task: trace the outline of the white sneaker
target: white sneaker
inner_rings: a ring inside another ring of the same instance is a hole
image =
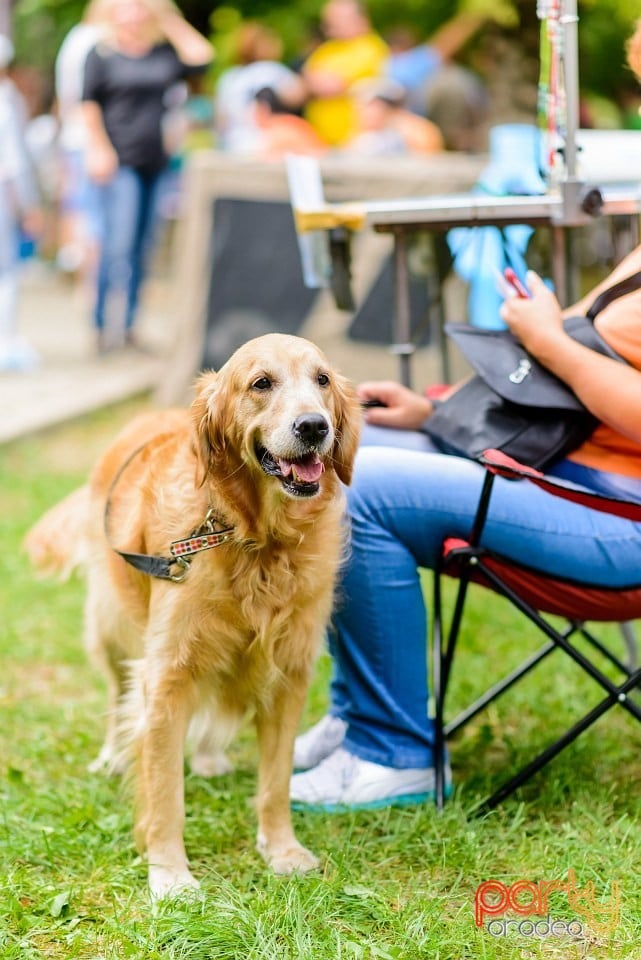
[[[340,718],[327,713],[324,717],[303,734],[296,738],[294,747],[293,764],[295,770],[307,770],[316,766],[333,752],[342,744],[347,727],[346,723]]]
[[[293,808],[334,812],[346,809],[371,809],[390,806],[401,806],[422,803],[435,797],[435,772],[433,767],[418,769],[397,769],[362,760],[340,747],[312,770],[294,775],[290,782],[290,800]],[[448,766],[446,770],[446,792],[451,792],[451,773]]]

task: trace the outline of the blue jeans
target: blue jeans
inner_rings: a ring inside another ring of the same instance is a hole
[[[379,429],[367,432],[357,458],[353,484],[347,491],[351,530],[351,551],[342,573],[330,646],[335,666],[331,712],[348,722],[344,747],[362,759],[397,768],[432,766],[433,726],[427,715],[428,679],[426,639],[428,620],[418,568],[434,569],[445,536],[469,536],[485,472],[473,462],[428,451],[431,443],[423,434]],[[496,478],[483,541],[487,547],[516,560],[525,561],[547,572],[606,586],[622,586],[638,580],[641,567],[641,525],[555,498],[531,484]],[[367,446],[386,438],[397,447]],[[399,449],[407,443],[415,449]],[[641,484],[635,482],[641,500]]]
[[[95,327],[100,330],[108,326],[107,317],[115,306],[124,314],[124,328],[129,331],[133,325],[146,265],[154,241],[158,219],[158,202],[165,171],[154,174],[144,174],[133,168],[120,166],[110,183],[97,186],[96,206],[99,225],[100,258],[98,267],[96,299],[94,310]]]

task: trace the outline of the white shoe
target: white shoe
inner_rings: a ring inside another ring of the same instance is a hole
[[[390,806],[401,806],[422,803],[435,797],[435,772],[433,767],[417,769],[397,769],[362,760],[340,747],[312,770],[294,775],[290,782],[290,798],[293,809],[307,809],[334,812],[346,809],[371,809]],[[447,793],[451,791],[451,773],[448,766],[445,773]]]
[[[348,725],[340,718],[327,713],[324,717],[303,734],[296,738],[294,748],[293,765],[295,770],[306,770],[315,767],[341,745]]]

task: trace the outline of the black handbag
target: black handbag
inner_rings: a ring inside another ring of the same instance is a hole
[[[448,324],[445,329],[448,335],[457,345],[476,373],[444,401],[439,402],[422,428],[443,452],[472,459],[478,459],[486,449],[498,449],[522,463],[541,470],[579,446],[591,435],[599,421],[584,406],[570,389],[529,354],[509,331],[487,331],[460,324]],[[641,271],[606,289],[594,302],[584,317],[572,317],[563,322],[566,332],[576,340],[604,355],[626,363],[599,335],[593,325],[594,318],[612,300],[641,287]]]

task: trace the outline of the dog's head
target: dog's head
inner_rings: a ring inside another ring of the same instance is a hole
[[[359,436],[360,409],[353,386],[330,367],[322,352],[312,343],[299,337],[277,334],[269,334],[250,341],[237,350],[218,373],[203,374],[197,385],[197,395],[192,408],[195,428],[198,463],[197,482],[202,485],[208,477],[221,479],[244,469],[272,482],[287,498],[314,498],[322,489],[326,472],[334,472],[344,484],[349,484]]]

